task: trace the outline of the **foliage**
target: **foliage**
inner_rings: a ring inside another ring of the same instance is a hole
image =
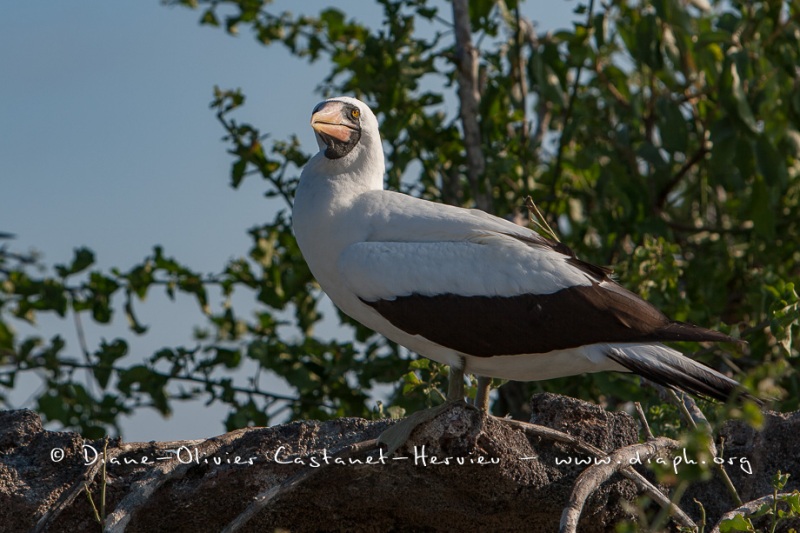
[[[389,187],[439,201],[472,206],[481,195],[491,199],[487,208],[500,216],[524,217],[523,199],[530,194],[562,237],[585,260],[615,266],[622,283],[650,299],[672,317],[717,328],[748,340],[749,345],[704,347],[697,358],[739,378],[762,394],[784,398],[778,408],[797,409],[800,387],[796,368],[800,306],[795,285],[800,259],[795,236],[800,234],[800,26],[800,5],[794,1],[685,3],[675,0],[579,5],[576,12],[585,22],[557,32],[537,33],[514,1],[471,0],[471,32],[478,54],[479,145],[468,147],[463,137],[458,67],[465,51],[455,45],[450,11],[439,3],[423,0],[376,0],[385,15],[380,27],[368,27],[333,6],[313,16],[272,11],[268,3],[239,0],[176,0],[168,2],[201,10],[200,23],[236,33],[246,28],[264,46],[282,45],[298,58],[331,66],[320,93],[347,93],[369,101],[378,114],[386,150]],[[393,385],[392,406],[412,410],[438,398],[430,390],[441,382],[444,370],[432,363],[415,363],[405,351],[340,315],[353,340],[341,341],[316,337],[322,297],[299,252],[290,230],[290,206],[299,171],[307,158],[296,139],[270,140],[257,127],[234,118],[244,112],[245,96],[238,90],[215,89],[212,104],[232,156],[231,187],[257,176],[264,180],[265,193],[284,203],[271,222],[249,230],[251,249],[210,276],[195,271],[157,246],[137,265],[103,271],[94,268],[93,251],[79,247],[69,262],[46,269],[35,257],[18,253],[7,239],[0,252],[0,395],[16,388],[21,374],[39,376],[43,386],[34,401],[44,418],[93,438],[119,430],[119,416],[145,406],[168,416],[175,402],[198,398],[229,406],[227,428],[269,424],[273,419],[372,415],[374,388]],[[13,325],[47,314],[73,318],[79,331],[84,319],[106,324],[123,310],[132,334],[147,334],[135,310],[152,291],[163,291],[169,296],[191,295],[207,318],[192,347],[165,347],[148,357],[129,353],[125,338],[68,348],[60,337],[18,336]],[[654,397],[636,379],[605,374],[526,385],[527,390],[549,390],[609,403]],[[267,372],[281,377],[293,390],[293,396],[264,391],[260,380]],[[258,308],[250,317],[229,304],[236,291],[254,295]],[[479,181],[471,178],[467,149],[479,150],[486,164]],[[508,394],[514,387],[502,387],[503,408],[514,411],[528,397]],[[228,371],[255,364],[257,375],[239,384]],[[219,294],[229,303],[215,310],[208,295]]]
[[[773,492],[771,501],[766,502],[753,512],[746,515],[738,513],[731,518],[721,521],[719,530],[723,533],[729,533],[738,531],[749,532],[754,532],[758,531],[753,523],[753,519],[764,518],[768,519],[769,531],[774,533],[778,525],[791,519],[800,517],[800,491],[796,490],[790,493],[782,492],[787,483],[790,476],[789,474],[783,474],[779,471],[772,479]]]

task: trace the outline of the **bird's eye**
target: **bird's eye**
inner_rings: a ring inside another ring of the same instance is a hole
[[[357,109],[352,109],[351,112],[351,117],[355,119],[358,119],[360,115],[360,111]]]

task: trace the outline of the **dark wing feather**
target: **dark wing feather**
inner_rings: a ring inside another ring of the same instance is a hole
[[[591,344],[609,342],[698,341],[733,341],[727,335],[688,324],[672,321],[650,304],[613,282],[585,286],[577,286],[549,294],[526,294],[510,297],[464,296],[449,294],[430,296],[415,294],[390,300],[364,301],[398,328],[410,334],[418,335],[464,354],[482,357],[539,353]]]
[[[607,356],[632,372],[670,389],[686,391],[707,398],[725,401],[736,395],[749,399],[760,405],[764,405],[764,401],[746,392],[738,382],[690,359],[684,357],[667,359],[667,358],[658,359],[636,358],[625,357],[623,353],[617,353],[610,351]]]

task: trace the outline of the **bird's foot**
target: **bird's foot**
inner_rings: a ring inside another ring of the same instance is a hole
[[[391,455],[398,449],[405,444],[413,431],[419,426],[434,419],[441,414],[448,410],[456,404],[473,408],[475,407],[467,404],[462,400],[449,400],[444,403],[434,407],[415,412],[391,426],[380,434],[377,440],[379,445],[385,446],[387,456]]]

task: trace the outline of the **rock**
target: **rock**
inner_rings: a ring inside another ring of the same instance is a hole
[[[249,428],[198,441],[136,443],[109,442],[105,474],[107,515],[105,524],[108,531],[249,531],[448,531],[455,530],[556,531],[578,475],[587,467],[575,461],[589,458],[573,440],[530,435],[511,424],[458,404],[429,423],[417,428],[407,443],[390,458],[375,446],[374,439],[393,422],[345,418],[325,422],[303,421],[267,428]],[[103,482],[101,441],[84,441],[77,434],[45,431],[37,415],[30,411],[0,412],[0,531],[95,531],[99,528],[83,488],[87,479],[98,508]],[[607,452],[638,442],[637,423],[626,413],[611,413],[585,402],[545,393],[532,398],[533,421],[568,434]],[[757,472],[747,481],[731,472],[734,481],[747,483],[747,496],[760,495],[780,463],[797,469],[797,443],[788,437],[797,433],[798,414],[772,416],[762,435],[736,423],[725,426],[726,454],[750,454]],[[619,520],[634,519],[624,502],[635,501],[638,492],[634,484],[616,473],[591,496],[582,510],[579,532],[613,531]],[[723,513],[733,507],[726,501],[719,506]],[[707,495],[712,500],[722,500],[718,492]],[[781,463],[776,454],[782,454],[789,462]]]
[[[743,501],[749,501],[774,492],[770,480],[778,471],[792,473],[788,483],[783,490],[787,492],[800,489],[800,438],[800,411],[787,414],[766,411],[764,418],[764,427],[758,431],[742,421],[736,420],[727,421],[720,429],[717,445],[722,452],[722,457],[732,464],[725,464],[725,469]],[[720,516],[737,506],[719,476],[715,475],[710,482],[693,484],[683,497],[681,506],[685,509],[697,510],[695,499],[702,502],[708,516],[708,524],[714,524]],[[786,522],[780,532],[792,526],[800,530],[800,521]]]

